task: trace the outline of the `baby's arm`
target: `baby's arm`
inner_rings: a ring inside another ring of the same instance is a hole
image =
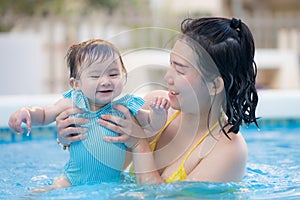
[[[167,99],[163,97],[155,97],[151,103],[149,107],[150,107],[150,110],[142,110],[144,109],[139,110],[138,114],[137,114],[136,118],[140,124],[143,128],[152,132],[156,132],[160,130],[165,125],[167,118],[168,110],[170,106],[168,99]]]
[[[34,106],[32,107],[24,107],[18,110],[10,116],[9,121],[8,123],[11,129],[17,132],[22,133],[24,132],[24,130],[21,126],[22,123],[26,123],[28,131],[29,133],[30,131],[32,126],[35,125],[45,125],[55,121],[56,116],[61,112],[67,108],[72,106],[72,102],[68,99],[62,98],[54,104],[43,107]]]

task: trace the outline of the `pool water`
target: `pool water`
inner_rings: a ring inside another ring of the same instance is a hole
[[[282,123],[277,123],[270,122],[260,124],[261,129],[259,132],[255,127],[241,128],[249,148],[249,155],[246,174],[243,180],[237,183],[210,183],[182,182],[158,185],[141,185],[137,184],[125,173],[125,180],[120,183],[104,183],[93,185],[86,185],[60,189],[55,190],[43,193],[31,193],[29,189],[51,185],[54,178],[60,176],[64,165],[68,158],[68,152],[62,150],[57,144],[55,138],[55,127],[39,128],[34,129],[30,137],[23,135],[17,135],[13,133],[7,128],[0,129],[0,199],[300,199],[300,140],[298,134],[300,131],[299,121],[289,121]]]

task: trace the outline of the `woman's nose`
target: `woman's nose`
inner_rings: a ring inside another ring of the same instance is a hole
[[[173,77],[172,73],[173,75],[173,71],[169,66],[167,70],[167,71],[164,77],[164,79],[168,85],[172,85],[174,83],[173,81]]]

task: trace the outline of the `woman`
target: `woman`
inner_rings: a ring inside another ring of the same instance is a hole
[[[238,130],[243,123],[249,124],[253,122],[257,125],[255,114],[258,99],[255,87],[256,67],[254,60],[254,43],[252,35],[247,26],[239,20],[235,19],[215,18],[200,18],[198,19],[187,19],[182,22],[181,29],[182,33],[174,45],[170,58],[170,65],[166,74],[165,79],[169,91],[153,91],[145,97],[147,107],[155,96],[168,97],[170,101],[169,120],[164,128],[153,140],[145,138],[145,134],[126,108],[120,105],[114,107],[126,115],[124,120],[110,115],[103,115],[99,121],[100,124],[120,134],[120,137],[105,137],[108,142],[122,142],[129,145],[135,142],[132,152],[133,163],[138,183],[158,183],[180,181],[204,181],[217,182],[238,181],[242,179],[245,173],[247,157],[247,146],[242,135]],[[57,119],[60,140],[65,144],[84,138],[83,135],[73,137],[69,135],[77,130],[69,126],[73,123],[67,119],[68,115],[79,111],[74,109],[63,112]],[[80,119],[80,123],[84,123],[84,119]]]

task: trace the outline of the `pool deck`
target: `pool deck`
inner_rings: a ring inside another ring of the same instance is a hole
[[[257,117],[261,117],[263,119],[300,119],[300,90],[259,90],[258,93],[259,97],[259,101],[257,109]],[[18,109],[23,106],[37,105],[42,106],[54,103],[60,98],[61,98],[61,94],[51,94],[49,95],[17,95],[1,96],[0,101],[0,113],[1,111],[0,120],[0,127],[7,127],[7,123],[10,115]]]

